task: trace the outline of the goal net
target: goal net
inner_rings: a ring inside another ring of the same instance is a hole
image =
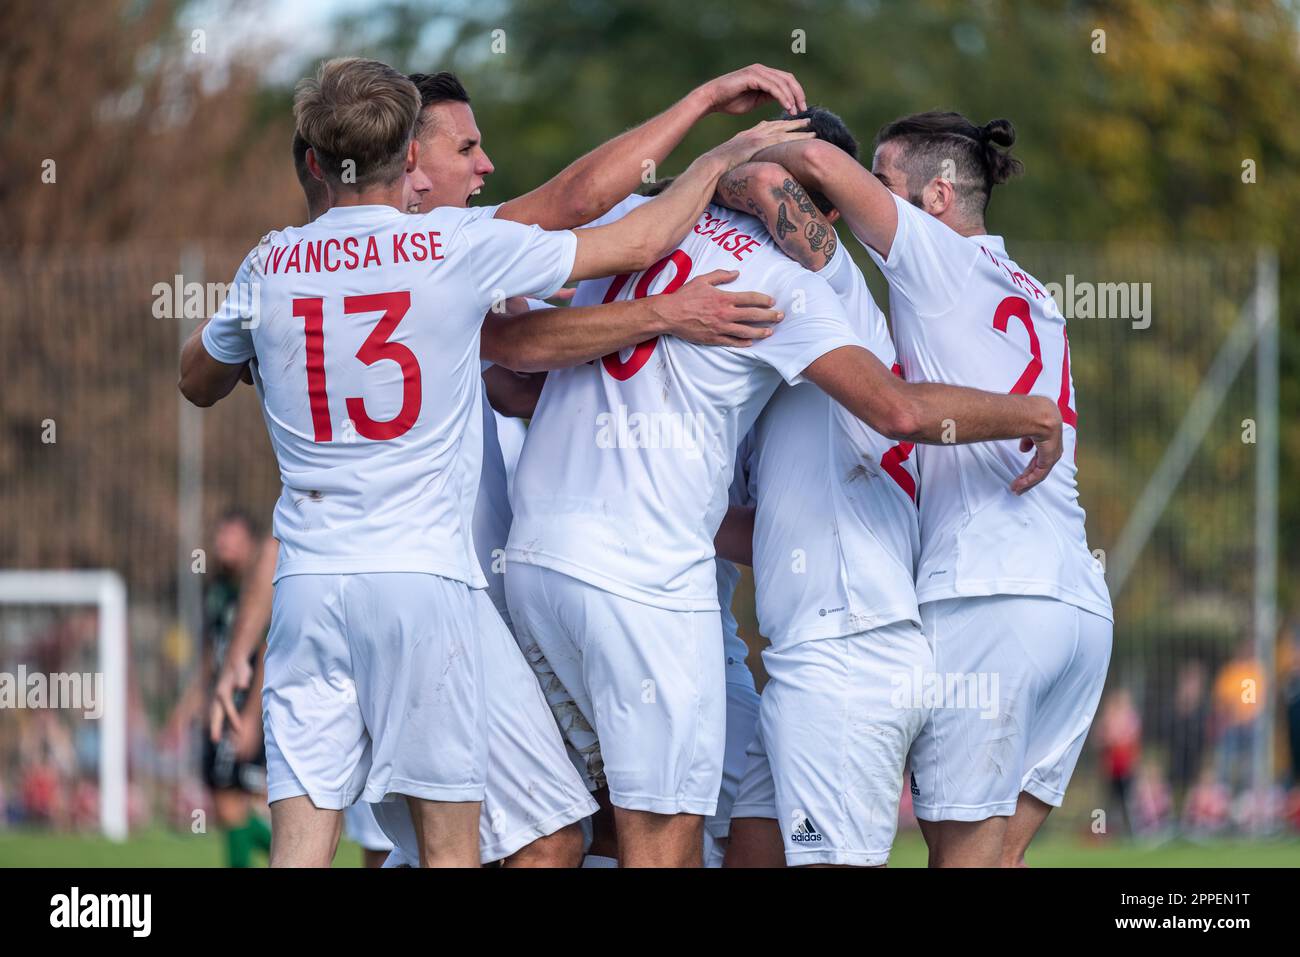
[[[67,829],[96,827],[113,841],[127,838],[127,608],[125,584],[115,571],[0,571],[0,819],[21,827]]]

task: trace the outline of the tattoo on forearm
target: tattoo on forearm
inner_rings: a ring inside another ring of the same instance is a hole
[[[810,220],[805,227],[805,236],[809,243],[810,247],[813,251],[817,251],[821,249],[827,240],[829,229],[825,224],[817,220]]]
[[[748,193],[750,176],[737,176],[733,174],[728,174],[721,179],[718,185],[718,191],[731,201],[738,202]]]
[[[836,232],[833,228],[828,228],[828,236],[823,251],[826,264],[830,262],[834,256],[838,244]]]
[[[795,203],[801,211],[808,215],[814,215],[814,205],[804,189],[797,181],[787,177],[783,184],[783,190]]]
[[[776,238],[779,244],[789,233],[796,231],[797,227],[788,220],[785,203],[781,203],[778,208],[776,225]]]

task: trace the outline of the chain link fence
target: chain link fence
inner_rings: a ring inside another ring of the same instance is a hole
[[[1230,247],[1085,247],[1040,243],[1012,245],[1019,263],[1048,285],[1067,314],[1079,419],[1079,471],[1090,544],[1105,563],[1116,605],[1115,645],[1107,691],[1066,806],[1050,826],[1083,834],[1159,835],[1180,828],[1264,830],[1278,813],[1271,788],[1288,770],[1278,688],[1297,668],[1290,642],[1274,643],[1273,577],[1276,528],[1276,274],[1270,254]],[[172,709],[195,672],[202,576],[193,570],[219,515],[236,506],[269,523],[279,480],[254,392],[246,386],[209,411],[186,408],[175,387],[182,337],[212,309],[204,280],[228,283],[246,247],[205,242],[187,247],[132,245],[23,254],[0,265],[0,368],[5,398],[0,418],[0,554],[8,569],[103,568],[121,574],[129,597],[129,754],[132,824],[187,823],[188,810],[204,803],[196,777],[198,732],[170,724]],[[94,782],[92,755],[78,756],[77,729],[28,715],[0,718],[0,821],[42,823],[41,809],[27,806],[42,788],[62,792],[61,808],[80,808]],[[51,670],[82,655],[91,626],[72,609],[2,608],[0,612],[0,672],[32,660]],[[741,589],[736,608],[762,679],[751,592]],[[44,814],[50,826],[90,826],[67,810]]]

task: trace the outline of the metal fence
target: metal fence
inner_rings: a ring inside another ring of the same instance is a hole
[[[1191,816],[1208,826],[1263,827],[1258,787],[1280,779],[1276,649],[1277,275],[1272,253],[1232,247],[1093,247],[1012,243],[1014,257],[1058,294],[1067,315],[1079,418],[1079,468],[1090,543],[1105,563],[1116,603],[1116,641],[1107,692],[1071,795],[1052,826],[1088,833],[1101,829],[1155,833]],[[5,397],[0,415],[0,554],[9,569],[106,568],[120,573],[129,593],[132,805],[134,823],[172,819],[193,781],[196,734],[179,740],[164,733],[171,708],[194,670],[202,575],[192,572],[194,549],[205,548],[217,515],[237,505],[268,521],[278,488],[276,469],[253,391],[245,386],[212,410],[190,410],[176,393],[176,360],[181,339],[209,309],[202,281],[228,282],[246,248],[207,242],[182,249],[138,245],[29,254],[0,266],[0,374]],[[35,633],[21,624],[0,628],[0,662],[15,660]],[[22,794],[22,762],[0,758],[0,793]],[[754,653],[763,645],[753,626],[752,593],[741,591],[736,609]]]

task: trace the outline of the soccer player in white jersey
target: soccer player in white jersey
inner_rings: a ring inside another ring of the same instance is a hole
[[[489,584],[486,593],[476,592],[482,627],[489,759],[480,824],[480,855],[484,862],[504,859],[507,866],[572,865],[581,853],[581,836],[571,823],[590,812],[590,799],[572,771],[557,757],[559,740],[544,709],[533,706],[538,692],[513,643],[501,640],[509,623],[501,577],[501,560],[510,523],[508,488],[518,451],[507,460],[496,441],[502,425],[522,425],[490,411],[485,403],[483,466],[473,518],[473,534],[481,571]],[[792,76],[757,65],[711,80],[663,114],[585,156],[523,200],[508,202],[502,218],[546,218],[553,224],[616,200],[637,182],[640,166],[619,161],[630,155],[667,155],[685,130],[684,120],[712,111],[738,112],[740,106],[772,100],[795,101],[802,94]],[[419,166],[408,178],[408,209],[413,212],[444,206],[463,207],[493,169],[479,137],[466,90],[452,73],[412,74],[422,100],[416,133],[420,148]],[[741,337],[765,335],[771,311],[744,306],[758,299],[705,289],[693,310],[683,297],[661,301],[655,320],[667,319],[677,333],[702,343],[735,344]],[[590,349],[609,317],[609,306],[565,313],[567,324],[525,350],[531,358],[563,364],[575,348]],[[541,382],[529,383],[496,365],[483,371],[493,405],[515,415],[531,416]],[[415,865],[419,857],[408,809],[398,801],[373,806],[400,845],[389,863]],[[213,707],[213,733],[218,734],[225,718],[237,723],[230,700],[249,680],[236,657],[228,656]],[[306,142],[295,135],[294,168],[307,199],[309,222],[326,209],[325,185],[306,170]],[[361,802],[349,808],[344,822],[350,836],[367,847],[393,847],[368,820],[371,805]],[[279,544],[270,539],[263,621],[269,619],[271,584]],[[653,326],[622,323],[622,346],[654,333]],[[573,182],[595,180],[600,187],[575,206]],[[549,695],[557,689],[542,660],[530,660]],[[568,724],[579,716],[565,701],[555,706]],[[475,209],[481,215],[501,214],[502,206]],[[245,635],[250,653],[261,635]],[[533,324],[509,332],[538,332]],[[527,345],[516,333],[509,344]],[[482,606],[490,599],[494,614]]]
[[[749,483],[758,505],[751,525],[758,622],[771,644],[762,655],[769,678],[761,699],[761,731],[742,785],[728,862],[729,866],[812,865],[884,866],[894,839],[905,760],[927,712],[898,690],[933,670],[933,657],[921,629],[913,577],[918,550],[917,477],[909,443],[892,442],[852,416],[811,383],[780,387],[755,424],[748,463]],[[719,184],[719,195],[729,206],[752,211],[762,219],[788,255],[820,273],[841,300],[854,331],[883,365],[893,367],[896,357],[884,316],[876,305],[856,264],[836,241],[832,224],[839,215],[822,194],[810,195],[778,165],[751,163],[729,173]],[[856,157],[858,144],[838,116],[819,108],[804,113],[819,137]]]
[[[297,90],[295,116],[313,174],[324,179],[332,207],[312,225],[272,232],[248,255],[235,280],[248,297],[231,297],[182,350],[180,388],[197,405],[210,405],[229,393],[251,360],[285,488],[276,510],[276,536],[281,544],[264,694],[273,831],[272,865],[328,865],[337,842],[341,809],[359,798],[405,797],[413,814],[422,864],[475,866],[479,863],[478,824],[486,758],[483,689],[472,589],[486,585],[475,562],[470,524],[481,457],[479,330],[491,303],[507,296],[549,296],[567,281],[647,266],[690,228],[722,175],[761,147],[797,137],[797,123],[761,124],[701,157],[645,214],[602,229],[554,233],[444,209],[417,218],[406,216],[405,176],[417,167],[418,147],[412,137],[421,99],[412,81],[374,60],[332,60]]]
[[[546,183],[522,197],[500,205],[473,208],[472,214],[558,228],[582,225],[596,213],[602,213],[639,183],[643,157],[661,162],[695,121],[710,112],[738,112],[769,101],[796,102],[803,96],[793,76],[757,64],[709,81],[660,115],[587,154]],[[467,205],[494,170],[479,133],[467,91],[451,72],[411,75],[421,95],[422,107],[416,135],[420,145],[420,169],[432,187],[418,194],[420,210]],[[574,819],[575,803],[568,788],[527,786],[546,777],[536,766],[541,749],[536,736],[519,735],[520,717],[506,705],[538,692],[520,679],[502,696],[503,704],[495,710],[489,698],[489,765],[483,823],[506,814],[506,831],[511,819],[546,821],[550,827]],[[504,599],[502,558],[511,520],[508,487],[512,472],[485,419],[483,471],[474,517],[474,537],[481,567],[488,582],[487,595],[508,628],[511,623]],[[529,349],[532,366],[563,366],[586,357],[566,352],[557,334],[564,333],[579,349],[590,350],[604,307],[565,313],[568,325],[544,344],[548,355]],[[493,405],[514,415],[532,416],[543,373],[526,380],[498,365],[485,369],[486,392]],[[702,344],[735,344],[738,337],[765,334],[764,329],[740,324],[746,314],[769,319],[771,312],[737,308],[730,324],[694,329],[680,322],[692,318],[689,310],[673,316],[678,333]],[[508,862],[571,863],[582,850],[558,831],[510,858]],[[400,847],[391,864],[411,861],[412,832],[402,805],[379,805],[378,814]],[[500,660],[487,674],[520,675],[518,649],[504,647],[495,617],[482,612],[494,633],[484,646],[498,648]],[[570,739],[582,743],[592,737],[572,724],[582,718],[565,700],[553,703]],[[528,661],[549,698],[559,690],[544,660],[530,648]],[[492,314],[485,339],[491,349],[493,339],[513,331],[501,315]],[[632,344],[654,334],[652,330],[625,330],[622,344]],[[572,777],[571,769],[553,773],[552,778]],[[484,860],[489,860],[487,835],[483,831]],[[498,711],[510,721],[493,720]],[[522,792],[507,799],[507,790]]]
[[[646,159],[661,164],[694,124],[712,112],[739,114],[773,101],[788,105],[804,102],[802,89],[793,75],[757,64],[718,77],[693,90],[662,113],[583,156],[542,186],[504,204],[475,208],[478,214],[555,228],[584,225],[638,187]],[[412,74],[423,99],[417,134],[420,144],[420,169],[433,185],[420,196],[420,209],[427,211],[442,205],[462,206],[479,194],[495,167],[488,156],[465,88],[452,73]],[[507,486],[511,473],[485,440],[483,479],[476,513],[475,539],[490,595],[508,626],[511,620],[502,600],[500,549],[504,549],[511,518]],[[739,663],[728,666],[729,753],[735,756],[720,798],[728,806],[744,766],[742,718],[756,720],[756,696],[740,642],[733,632],[728,651]],[[523,647],[570,746],[575,749],[574,762],[585,771],[600,764],[594,735],[534,644]],[[523,378],[498,365],[484,370],[487,394],[496,410],[531,418],[545,373]],[[761,328],[745,327],[739,303],[732,323],[696,330],[680,325],[677,334],[703,344],[737,344],[740,337],[759,335]],[[578,319],[581,309],[568,314],[570,335],[587,349],[595,316]],[[510,328],[503,316],[492,315],[485,339]],[[612,850],[612,844],[603,840],[605,828],[598,825],[592,852]],[[723,815],[709,821],[714,834],[724,836],[730,821]],[[693,283],[720,281],[730,273],[718,272]],[[649,329],[627,341],[628,345],[655,335]],[[563,366],[578,361],[557,362],[554,354],[542,365]],[[490,803],[494,789],[490,773],[487,792]]]
[[[1014,443],[919,448],[921,547],[916,586],[924,629],[934,649],[937,675],[951,688],[938,702],[912,750],[913,802],[935,865],[1022,865],[1028,844],[1052,808],[1060,805],[1099,700],[1110,655],[1113,614],[1101,567],[1088,550],[1076,483],[1076,411],[1064,317],[1041,285],[1009,257],[1002,237],[988,234],[984,218],[992,187],[1020,171],[1020,163],[1004,152],[1016,138],[1011,123],[1000,119],[978,127],[957,113],[924,113],[889,124],[878,133],[871,172],[842,151],[822,142],[771,149],[758,158],[781,164],[802,184],[828,196],[889,281],[895,339],[904,375],[1050,399],[1066,423],[1064,461],[1031,495],[1007,496],[1004,480],[1023,466],[1024,456]]]
[[[713,539],[727,504],[727,488],[738,443],[780,382],[813,381],[890,438],[940,442],[946,419],[962,423],[959,442],[1023,436],[1039,453],[1012,485],[1019,491],[1039,482],[1059,457],[1060,415],[1051,401],[900,381],[878,362],[851,331],[838,299],[824,281],[781,254],[757,219],[710,205],[679,247],[649,268],[578,286],[575,305],[672,293],[694,272],[727,266],[740,271],[740,282],[771,294],[786,317],[773,335],[744,350],[703,349],[667,336],[646,340],[630,352],[548,375],[516,475],[515,518],[507,550],[507,597],[521,641],[534,640],[596,732],[617,824],[622,866],[699,866],[702,853],[702,819],[716,810],[724,745],[724,676]],[[649,199],[630,197],[605,220],[636,214]]]

